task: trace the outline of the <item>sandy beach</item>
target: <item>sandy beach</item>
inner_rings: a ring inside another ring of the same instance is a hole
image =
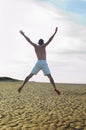
[[[52,85],[48,83],[37,83],[33,82],[27,83],[21,93],[18,93],[17,90],[18,88],[21,84],[21,82],[0,82],[0,130],[86,130],[86,85],[70,84],[56,84],[61,93],[60,97],[53,89]]]

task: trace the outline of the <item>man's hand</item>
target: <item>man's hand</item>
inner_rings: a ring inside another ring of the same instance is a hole
[[[57,33],[58,27],[56,27],[55,31],[55,35]]]
[[[23,36],[24,34],[24,33],[21,29],[20,32]]]

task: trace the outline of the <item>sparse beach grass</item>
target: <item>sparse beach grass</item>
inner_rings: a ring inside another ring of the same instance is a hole
[[[0,82],[0,130],[86,130],[86,85],[70,84],[57,84],[57,88],[61,91],[61,95],[59,96],[53,89],[52,85],[48,83],[41,83],[31,82],[26,84],[21,93],[17,93],[19,92],[17,90],[22,83],[23,82]]]

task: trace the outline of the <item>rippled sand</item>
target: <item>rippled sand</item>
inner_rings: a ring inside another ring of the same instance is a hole
[[[21,82],[0,82],[0,130],[86,130],[86,85],[79,85],[61,84],[57,84],[57,86],[61,92],[61,93],[60,97],[56,92],[54,92],[51,84],[41,83],[27,83],[25,87],[20,94],[17,91],[18,88],[21,84]]]

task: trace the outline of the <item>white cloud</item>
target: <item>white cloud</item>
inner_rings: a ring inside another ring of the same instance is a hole
[[[58,32],[52,42],[47,48],[48,54],[47,54],[49,62],[50,62],[50,66],[53,72],[53,76],[55,73],[55,80],[60,82],[68,82],[68,81],[72,82],[77,82],[73,80],[71,80],[73,78],[74,72],[77,71],[77,67],[79,72],[78,76],[81,73],[85,75],[86,69],[84,69],[86,64],[85,59],[86,58],[84,58],[86,54],[80,54],[80,52],[86,52],[86,36],[85,38],[86,31],[86,27],[75,23],[74,22],[70,16],[61,11],[61,10],[57,9],[48,3],[48,4],[38,2],[34,1],[27,1],[22,0],[22,1],[18,0],[12,1],[14,0],[6,0],[8,1],[3,0],[3,2],[0,2],[0,32],[0,37],[1,35],[0,42],[0,56],[1,62],[0,69],[1,75],[6,75],[20,78],[24,78],[31,70],[35,62],[35,57],[36,59],[35,53],[32,47],[25,40],[19,33],[19,29],[23,29],[28,36],[35,42],[36,41],[37,42],[40,37],[44,38],[45,41],[51,36],[54,31],[55,27],[58,26],[59,28]],[[83,81],[84,83],[86,78],[82,79],[78,77],[77,81],[78,82]],[[68,77],[68,73],[72,74],[70,79]],[[63,75],[67,75],[67,76],[64,76],[67,78],[62,79]],[[65,72],[68,67],[68,71],[69,72],[67,73]],[[46,79],[44,79],[44,81],[49,81]],[[70,60],[71,62],[71,67],[70,64]],[[36,80],[38,80],[37,77]],[[58,72],[59,74],[56,73]],[[77,72],[76,75],[77,77]]]

